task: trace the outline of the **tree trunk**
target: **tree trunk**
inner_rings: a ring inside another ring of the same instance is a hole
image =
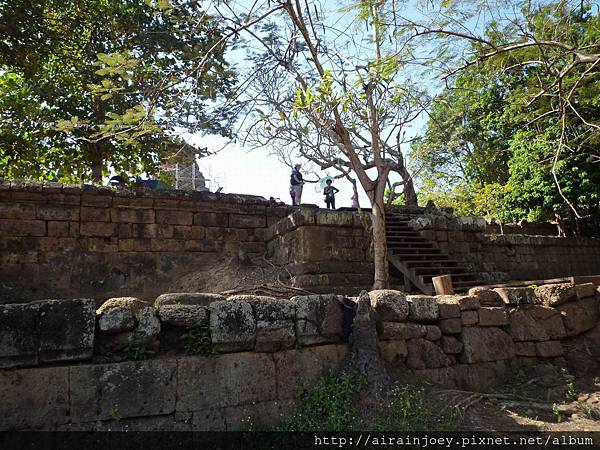
[[[404,178],[404,194],[405,204],[409,206],[418,206],[418,200],[413,181],[412,177],[408,176],[407,178]]]
[[[100,144],[95,143],[91,145],[90,152],[91,174],[91,179],[92,183],[97,184],[102,184],[103,172],[103,159],[102,150]]]
[[[372,227],[373,249],[374,273],[374,280],[373,289],[384,289],[389,287],[389,267],[387,257],[387,249],[386,230],[384,204],[383,199],[375,199],[372,203]]]

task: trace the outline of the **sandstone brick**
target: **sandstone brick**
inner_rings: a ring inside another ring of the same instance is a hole
[[[536,342],[514,342],[515,355],[520,356],[532,357],[536,356]]]
[[[48,232],[48,236],[53,237],[67,237],[70,235],[69,230],[70,227],[69,222],[57,221],[49,221],[47,224]]]
[[[119,239],[118,245],[121,252],[147,252],[152,251],[153,243],[154,240],[149,238],[145,238],[143,239]]]
[[[440,295],[436,297],[437,301],[441,304],[457,304],[461,311],[470,310],[474,310],[480,307],[479,299],[475,296],[453,295]]]
[[[450,336],[443,336],[441,339],[440,345],[443,351],[447,354],[459,354],[462,352],[463,346],[462,342],[455,338]]]
[[[231,214],[229,220],[229,226],[233,228],[262,228],[266,227],[266,216],[262,215],[251,215],[235,214]]]
[[[509,323],[507,314],[504,307],[482,307],[478,310],[479,320],[479,326],[503,326]]]
[[[69,367],[49,367],[47,368],[38,368],[3,371],[0,376],[0,424],[0,431],[32,429],[37,430],[54,430],[59,426],[69,421]]]
[[[86,207],[81,207],[81,221],[100,222],[110,222],[110,208]]]
[[[112,203],[112,195],[92,195],[84,193],[81,197],[81,205],[84,206],[107,207],[110,207]]]
[[[224,246],[224,242],[216,242],[211,240],[205,239],[207,240],[193,240],[185,241],[185,251],[196,252],[217,253],[223,251]]]
[[[509,320],[510,326],[509,331],[514,341],[544,341],[550,339],[545,329],[534,319],[531,316],[527,311],[521,310],[509,311]]]
[[[191,234],[192,226],[175,225],[177,226],[173,226],[173,238],[176,239],[186,240],[191,239]]]
[[[34,204],[28,203],[22,203],[0,202],[0,218],[7,219],[36,219],[36,208]]]
[[[36,365],[38,361],[38,340],[37,331],[39,312],[39,305],[35,304],[8,304],[0,306],[0,369],[4,368]]]
[[[349,353],[349,349],[347,345],[322,345],[320,346],[308,347],[297,350],[289,350],[275,353],[273,356],[276,366],[277,386],[277,395],[278,399],[291,399],[296,398],[306,389],[314,387],[319,378],[329,371],[335,370],[340,368],[344,360]]]
[[[438,303],[434,297],[422,295],[411,295],[406,297],[409,304],[409,319],[418,322],[431,322],[438,319],[439,315]]]
[[[214,348],[218,351],[225,352],[248,350],[253,349],[256,332],[256,323],[254,317],[252,308],[248,302],[227,300],[214,302],[209,305],[210,317],[210,324],[212,328],[211,337]]]
[[[547,284],[535,288],[535,295],[539,302],[548,306],[555,306],[577,299],[577,294],[575,288],[572,284]]]
[[[438,303],[439,315],[440,319],[456,318],[460,318],[461,312],[460,306],[456,303]]]
[[[377,316],[378,320],[392,322],[399,322],[405,320],[409,312],[409,305],[403,292],[392,290],[376,290],[369,292],[369,294],[371,305],[374,309]]]
[[[73,221],[78,221],[80,217],[79,214],[80,211],[78,207],[71,207],[63,205],[47,205],[37,205],[37,218],[43,220]]]
[[[177,403],[176,408],[177,412],[200,411],[217,407],[224,407],[251,404],[255,402],[276,400],[277,394],[275,364],[272,358],[265,354],[245,352],[211,357],[190,357],[180,359],[178,364]]]
[[[487,392],[493,387],[502,384],[510,379],[512,372],[511,366],[507,360],[496,361],[473,364],[461,364],[453,366],[430,369],[417,370],[414,372],[416,377],[446,387],[456,389],[465,389],[470,391],[483,392]]]
[[[205,227],[220,227],[225,228],[229,227],[229,215],[225,213],[205,212],[202,212],[194,214],[193,221],[194,225],[199,225]]]
[[[412,339],[407,341],[408,353],[406,360],[406,366],[412,369],[418,369],[444,367],[452,364],[452,360],[445,354],[439,346],[425,339]]]
[[[112,222],[137,223],[154,223],[155,219],[155,213],[153,209],[147,208],[121,207],[111,208],[111,218]]]
[[[561,314],[557,309],[539,305],[535,305],[527,309],[527,313],[544,329],[551,340],[561,339],[567,336]]]
[[[110,238],[89,238],[81,243],[87,242],[87,251],[92,252],[109,253],[113,253],[118,252],[118,244],[113,242]]]
[[[514,345],[510,336],[499,328],[489,327],[470,327],[462,329],[461,338],[464,346],[463,353],[465,362],[472,363],[500,360],[514,358]]]
[[[445,319],[438,321],[438,325],[443,334],[459,334],[462,330],[462,322],[460,318],[452,318],[450,319]]]
[[[46,236],[46,222],[42,220],[31,220],[9,219],[0,219],[0,236]]]
[[[563,349],[562,345],[560,341],[547,341],[543,342],[536,342],[535,345],[537,356],[544,357],[555,357],[563,355]]]
[[[260,352],[273,352],[293,348],[296,342],[295,325],[294,320],[261,320],[257,319],[256,326],[256,332],[255,351]]]
[[[563,322],[565,327],[567,336],[574,336],[582,333],[592,328],[598,323],[599,315],[599,304],[598,297],[593,297],[559,306],[558,308],[562,313]]]
[[[380,325],[380,331],[379,335],[381,340],[404,340],[416,338],[424,338],[427,333],[427,329],[425,325],[406,322],[401,323],[397,322],[382,322]]]
[[[162,224],[181,225],[192,225],[193,221],[193,212],[178,211],[162,210],[156,210],[156,223]]]
[[[105,237],[110,237],[116,235],[116,225],[112,223],[100,222],[82,222],[80,225],[80,233],[82,236]]]
[[[475,325],[477,324],[479,319],[478,312],[474,310],[468,310],[466,311],[462,311],[461,314],[461,322],[463,326],[470,326]]]
[[[122,237],[145,238],[154,238],[158,237],[158,225],[150,223],[144,224],[119,224],[119,227],[124,226],[131,226],[131,231],[129,235]]]
[[[150,247],[151,251],[156,252],[180,252],[185,250],[185,242],[181,240],[171,239],[151,239],[150,243],[151,243]]]
[[[403,362],[408,353],[408,348],[405,340],[391,340],[389,341],[380,341],[379,346],[380,352],[383,360],[389,364],[398,364],[399,362]]]
[[[70,417],[73,422],[82,422],[111,419],[116,416],[121,418],[170,414],[175,411],[177,362],[175,360],[162,359],[130,362],[107,364],[73,366],[69,367],[70,375]]]
[[[39,303],[39,347],[38,354],[40,362],[52,362],[85,360],[92,357],[94,345],[95,319],[95,301],[91,299],[73,299],[71,300],[47,300]]]

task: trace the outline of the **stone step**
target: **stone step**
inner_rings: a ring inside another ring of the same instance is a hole
[[[423,265],[427,264],[427,267],[434,267],[437,265],[448,265],[452,266],[464,263],[462,261],[446,259],[439,259],[415,259],[411,260],[409,259],[403,260],[403,263],[410,268],[412,268],[419,265]],[[449,257],[446,255],[439,255],[442,256]],[[429,254],[425,256],[430,256]]]
[[[456,266],[452,267],[446,266],[437,267],[433,266],[421,266],[419,267],[413,267],[409,268],[417,275],[430,274],[442,274],[440,275],[448,274],[452,275],[455,274],[468,273],[466,266]]]
[[[423,248],[405,247],[395,249],[389,249],[391,252],[393,254],[402,260],[412,258],[416,256],[431,256],[440,257],[442,254],[441,250],[437,248]],[[448,256],[444,254],[445,258]]]

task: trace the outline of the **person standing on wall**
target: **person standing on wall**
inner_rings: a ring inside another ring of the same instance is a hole
[[[339,192],[339,190],[333,186],[332,187],[332,182],[331,178],[326,180],[326,185],[324,188],[323,194],[325,195],[325,202],[328,210],[329,209],[335,209],[335,194]]]
[[[300,171],[301,167],[301,164],[296,164],[292,172],[290,181],[291,189],[295,192],[295,197],[293,200],[293,205],[301,205],[301,199],[304,182],[303,177]]]

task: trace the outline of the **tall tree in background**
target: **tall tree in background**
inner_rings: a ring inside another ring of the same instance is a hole
[[[116,171],[130,174],[155,173],[161,163],[175,155],[202,151],[185,144],[182,135],[199,131],[228,135],[238,110],[233,102],[234,73],[225,60],[225,41],[218,25],[202,8],[198,2],[185,0],[136,1],[132,0],[5,0],[0,3],[0,175],[7,177],[27,177],[73,181],[89,180],[100,182],[110,166]]]
[[[260,70],[249,83],[249,94],[257,119],[249,128],[249,140],[256,146],[267,146],[286,155],[293,148],[298,156],[310,160],[323,170],[334,169],[342,176],[357,179],[369,198],[372,210],[372,229],[375,273],[374,288],[388,287],[389,279],[385,227],[384,194],[386,187],[401,188],[407,203],[416,204],[417,200],[412,178],[404,162],[403,148],[405,127],[426,108],[427,99],[415,85],[402,76],[403,64],[398,55],[401,49],[392,38],[391,31],[384,19],[391,10],[385,2],[368,0],[347,8],[347,24],[330,24],[326,19],[327,12],[320,3],[287,0],[278,4],[279,20],[261,23],[248,31],[251,41],[251,60]],[[229,8],[223,12],[223,20],[229,20],[234,28],[240,28],[247,19],[246,15],[232,15]],[[391,173],[397,173],[398,182],[390,184]]]
[[[413,150],[413,157],[429,164],[429,176],[443,174],[448,186],[470,204],[471,212],[482,213],[488,204],[487,215],[494,218],[539,220],[553,218],[555,213],[570,213],[576,218],[582,215],[597,214],[600,195],[598,171],[600,134],[600,20],[597,6],[590,2],[553,1],[547,2],[484,2],[469,10],[470,5],[451,1],[428,8],[429,18],[425,21],[405,20],[404,24],[422,44],[433,43],[445,54],[430,54],[430,59],[441,62],[447,88],[433,109],[426,136]],[[484,17],[483,25],[468,27]],[[437,194],[447,198],[446,193],[437,189]]]

